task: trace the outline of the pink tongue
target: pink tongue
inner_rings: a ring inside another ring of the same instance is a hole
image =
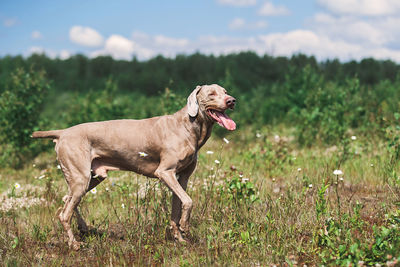
[[[222,126],[231,131],[236,129],[236,123],[229,117],[224,113],[216,112],[215,111],[216,116],[220,119],[221,122],[218,124],[222,124]]]

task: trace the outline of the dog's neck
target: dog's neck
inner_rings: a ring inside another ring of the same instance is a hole
[[[191,136],[195,136],[195,144],[196,150],[199,150],[206,142],[210,136],[214,122],[206,115],[204,111],[199,110],[195,118],[188,115],[187,109],[187,105],[185,107],[178,111],[177,114],[182,122],[183,126],[186,130]]]

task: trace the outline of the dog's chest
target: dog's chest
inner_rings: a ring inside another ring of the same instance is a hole
[[[184,157],[181,157],[178,162],[177,167],[177,172],[178,172],[185,169],[189,166],[196,162],[197,160],[197,151],[193,151],[195,152],[189,153]]]

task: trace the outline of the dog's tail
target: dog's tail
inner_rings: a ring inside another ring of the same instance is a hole
[[[34,138],[47,138],[58,139],[64,130],[53,130],[49,131],[37,131],[32,133],[31,137]]]

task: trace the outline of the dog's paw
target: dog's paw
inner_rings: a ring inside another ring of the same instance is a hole
[[[82,242],[74,241],[70,243],[69,244],[70,249],[72,249],[76,251],[78,251],[81,247],[83,244]]]
[[[187,237],[189,234],[189,225],[185,224],[187,225],[181,226],[179,226],[179,230],[181,234],[185,237]]]
[[[189,243],[184,238],[182,235],[181,231],[179,230],[177,226],[173,225],[172,225],[166,228],[166,240],[172,240],[179,243],[184,244]]]

